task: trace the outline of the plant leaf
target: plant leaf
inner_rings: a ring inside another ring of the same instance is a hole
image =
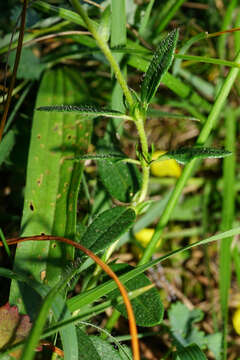
[[[77,333],[79,349],[79,360],[80,358],[83,360],[90,360],[94,359],[96,360],[100,360],[102,359],[98,353],[98,352],[92,341],[90,340],[90,336],[87,335],[84,331],[79,328],[77,328]]]
[[[141,181],[141,175],[138,169],[135,165],[131,164],[127,164],[122,162],[118,162],[110,160],[108,161],[98,160],[98,171],[100,179],[102,183],[110,195],[114,198],[120,201],[125,202],[129,202],[134,194],[139,190]],[[103,139],[99,144],[98,149],[99,153],[105,153],[107,154],[112,153],[117,154],[118,152],[120,156],[124,157],[126,155],[118,149],[118,144],[115,144],[115,139]]]
[[[174,358],[176,360],[191,360],[195,359],[200,360],[207,360],[206,356],[205,355],[202,351],[197,345],[193,344],[185,348],[180,351],[178,351],[175,353],[173,354],[175,355]]]
[[[180,148],[176,150],[166,152],[166,153],[160,156],[156,159],[151,161],[152,164],[152,162],[165,160],[169,158],[174,159],[178,162],[182,164],[185,164],[195,158],[199,159],[214,158],[222,158],[228,156],[229,156],[233,153],[224,149],[208,148],[194,147],[192,148]]]
[[[131,208],[127,208],[120,206],[118,206],[111,209],[105,211],[98,215],[95,219],[86,230],[82,237],[80,241],[81,244],[95,253],[103,250],[110,245],[115,241],[124,233],[131,227],[135,220],[136,216],[135,211]]]
[[[100,153],[96,154],[89,154],[81,155],[74,157],[74,160],[121,160],[126,159],[126,156],[123,155],[119,153]]]
[[[95,348],[101,360],[123,360],[123,359],[122,355],[121,357],[118,351],[114,349],[114,348],[108,341],[104,340],[97,336],[89,336],[90,340]],[[90,360],[90,358],[85,358],[88,359]],[[123,358],[126,359],[126,358],[127,357]]]
[[[164,309],[158,292],[156,288],[152,288],[142,294],[131,300],[136,320],[137,325],[142,326],[154,326],[162,322]],[[143,288],[151,284],[151,282],[146,275],[142,274],[126,282],[124,285],[127,291],[130,292],[140,288]],[[125,264],[115,264],[112,268],[119,274],[118,270],[121,269],[120,274],[125,273],[133,268]],[[123,304],[116,304],[113,300],[113,305],[121,314],[127,318],[127,315],[125,307]],[[115,300],[120,294],[117,289],[107,295],[107,299],[108,298]]]
[[[23,47],[21,54],[21,55],[20,61],[17,73],[17,78],[20,78],[28,80],[38,80],[42,72],[45,68],[46,64],[41,63],[40,59],[35,55],[31,48],[27,48]],[[16,50],[10,52],[9,61],[10,68],[13,69],[15,60]]]
[[[0,165],[5,162],[10,153],[13,148],[15,144],[16,132],[17,131],[12,129],[7,132],[7,133],[3,138],[0,144]]]
[[[176,345],[177,349],[181,349],[184,345],[184,347],[193,343],[199,346],[199,347],[203,347],[206,343],[206,337],[204,331],[199,331],[197,327],[192,325],[202,320],[203,316],[203,312],[199,309],[189,310],[183,303],[178,302],[175,304],[173,304],[168,312],[168,316],[170,321],[171,331],[174,341]]]
[[[221,358],[222,339],[222,334],[219,332],[217,333],[211,334],[206,336],[207,344],[207,345],[209,349],[214,355],[216,360],[220,360]]]
[[[169,158],[175,159],[177,161],[182,164],[185,164],[195,158],[199,159],[214,158],[222,158],[228,156],[230,156],[232,153],[224,149],[206,148],[194,147],[192,148],[182,148],[165,153],[164,156],[166,156]]]
[[[81,106],[73,105],[54,105],[52,106],[42,106],[37,108],[36,110],[39,111],[53,112],[74,113],[78,113],[84,116],[87,116],[95,118],[96,117],[101,116],[113,118],[120,118],[124,119],[131,120],[132,118],[118,111],[109,109],[101,108],[93,106],[85,105]]]
[[[178,38],[178,33],[179,33],[177,29],[175,29],[163,40],[160,43],[157,49],[154,54],[151,62],[148,68],[143,81],[141,89],[141,100],[143,105],[145,109],[151,101],[157,90],[163,76],[167,71],[171,64],[173,59],[174,50],[175,50]]]

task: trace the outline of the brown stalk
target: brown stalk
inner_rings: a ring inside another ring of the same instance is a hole
[[[20,59],[23,41],[26,18],[26,16],[27,4],[28,0],[24,0],[21,18],[21,21],[19,34],[18,43],[15,60],[14,65],[13,72],[9,87],[6,101],[3,114],[0,125],[0,142],[1,142],[6,121],[11,101],[12,92],[15,84],[16,76],[19,63]]]
[[[16,244],[27,241],[57,241],[74,246],[76,248],[77,248],[93,259],[116,283],[123,298],[126,308],[128,316],[129,324],[129,328],[131,336],[131,340],[133,356],[133,360],[140,360],[140,354],[139,347],[137,330],[134,313],[129,299],[128,294],[125,288],[115,273],[111,269],[107,264],[106,264],[97,256],[91,251],[80,244],[69,239],[64,237],[47,235],[39,235],[41,236],[24,237],[12,238],[7,240],[7,244],[10,245]],[[0,246],[3,246],[3,242],[0,240]]]

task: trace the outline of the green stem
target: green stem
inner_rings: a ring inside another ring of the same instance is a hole
[[[99,47],[102,51],[109,62],[121,87],[128,103],[131,106],[129,107],[133,106],[134,101],[133,100],[131,93],[128,88],[127,84],[122,74],[118,64],[111,52],[107,44],[101,37],[98,33],[96,28],[95,26],[86,13],[80,4],[78,0],[71,0],[71,2],[73,6],[84,21],[85,22],[88,29],[92,34],[96,41]]]
[[[143,154],[143,157],[141,158],[142,176],[142,183],[141,187],[137,201],[137,204],[143,202],[147,194],[149,181],[150,173],[150,169],[148,161],[148,145],[147,138],[144,127],[145,118],[141,112],[137,109],[135,109],[134,118],[135,118],[135,122],[138,132],[141,145],[141,150]]]
[[[150,242],[145,250],[142,258],[141,259],[140,264],[148,262],[151,258],[155,251],[160,237],[164,228],[167,224],[169,220],[171,214],[178,200],[187,181],[191,175],[194,169],[197,160],[195,159],[186,165],[183,171],[181,176],[178,180],[167,205],[166,206],[163,212],[154,234]],[[211,111],[205,124],[204,125],[196,142],[197,145],[203,145],[206,141],[212,129],[216,124],[216,122],[224,105],[228,95],[239,72],[239,69],[233,67],[229,72],[225,80],[213,106]],[[240,50],[236,57],[235,61],[240,63]]]

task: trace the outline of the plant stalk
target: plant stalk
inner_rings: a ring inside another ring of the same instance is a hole
[[[159,240],[164,228],[167,224],[169,220],[171,214],[178,200],[187,181],[192,174],[195,165],[197,160],[195,158],[185,166],[181,176],[178,180],[169,200],[163,212],[154,234],[152,238],[144,252],[139,264],[143,264],[149,261],[156,250],[157,244]],[[196,145],[202,145],[206,142],[211,131],[216,124],[218,118],[232,87],[237,76],[240,70],[236,68],[232,68],[229,72],[219,92],[208,118],[203,127],[196,142]],[[240,62],[240,50],[235,58],[235,62]]]
[[[110,49],[107,44],[101,37],[98,33],[96,28],[82,7],[79,2],[79,0],[71,0],[72,5],[76,9],[77,13],[81,16],[86,25],[88,29],[92,34],[92,35],[95,39],[99,47],[102,51],[109,62],[121,87],[128,103],[130,107],[133,106],[134,102],[131,94],[129,90],[126,82],[117,62],[112,54]]]

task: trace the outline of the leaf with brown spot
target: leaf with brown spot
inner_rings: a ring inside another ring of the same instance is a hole
[[[0,308],[0,349],[3,349],[18,343],[22,341],[28,335],[32,325],[30,319],[28,315],[21,315],[19,314],[17,306],[11,306],[7,303]],[[20,358],[21,354],[21,349],[16,349],[18,350],[13,351],[10,355],[16,359]]]

